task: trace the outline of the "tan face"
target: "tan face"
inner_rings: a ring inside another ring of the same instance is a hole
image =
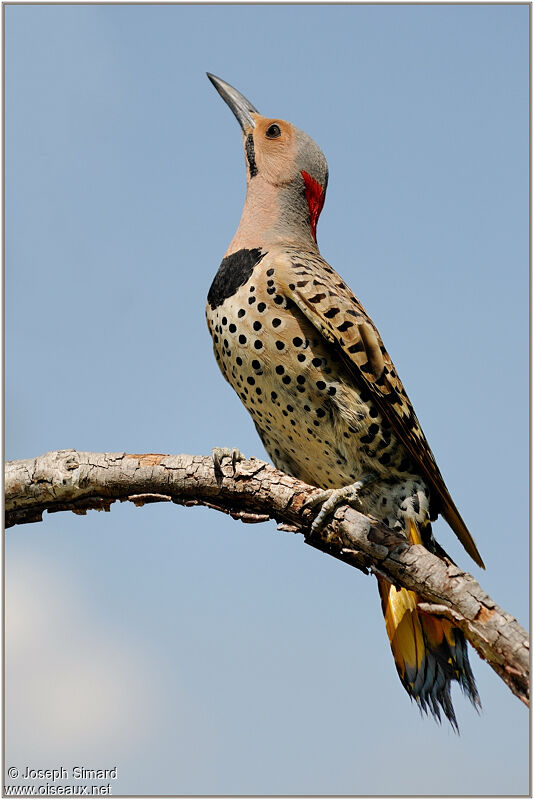
[[[246,133],[253,136],[254,156],[259,174],[269,183],[276,186],[281,186],[291,183],[298,173],[296,131],[293,125],[283,120],[264,117],[258,114],[252,114],[256,127]],[[247,146],[247,137],[245,137],[245,149]]]

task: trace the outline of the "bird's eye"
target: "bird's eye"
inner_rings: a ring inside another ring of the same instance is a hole
[[[271,124],[266,131],[266,137],[272,139],[280,137],[281,133],[281,131],[280,127],[276,124]]]

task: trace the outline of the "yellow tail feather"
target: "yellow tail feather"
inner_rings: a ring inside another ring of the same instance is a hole
[[[465,639],[462,632],[448,621],[419,611],[417,607],[419,600],[418,594],[403,588],[398,589],[378,575],[378,582],[387,633],[400,679],[409,694],[425,713],[429,711],[440,721],[440,708],[456,730],[458,729],[450,694],[451,681],[456,680],[475,706],[480,705],[475,683],[469,664]],[[422,544],[421,533],[415,521],[407,520],[406,533],[413,544]]]

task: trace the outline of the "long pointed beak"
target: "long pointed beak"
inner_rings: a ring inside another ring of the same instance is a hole
[[[207,76],[220,95],[233,112],[245,134],[251,129],[255,128],[255,122],[251,114],[254,113],[259,113],[255,107],[238,91],[228,83],[208,72]]]

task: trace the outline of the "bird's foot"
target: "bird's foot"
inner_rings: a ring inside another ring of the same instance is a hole
[[[233,473],[234,475],[236,471],[236,466],[238,462],[245,460],[245,456],[236,448],[218,447],[212,448],[212,456],[215,474],[222,477],[222,468],[221,464],[223,459],[226,457],[231,458]]]
[[[305,508],[314,508],[321,503],[321,508],[312,524],[311,529],[312,534],[318,533],[324,527],[327,517],[333,513],[338,506],[347,504],[356,507],[360,504],[359,493],[362,488],[376,479],[376,475],[371,473],[365,476],[360,480],[352,484],[336,489],[327,489],[316,495],[306,502],[303,506]]]

